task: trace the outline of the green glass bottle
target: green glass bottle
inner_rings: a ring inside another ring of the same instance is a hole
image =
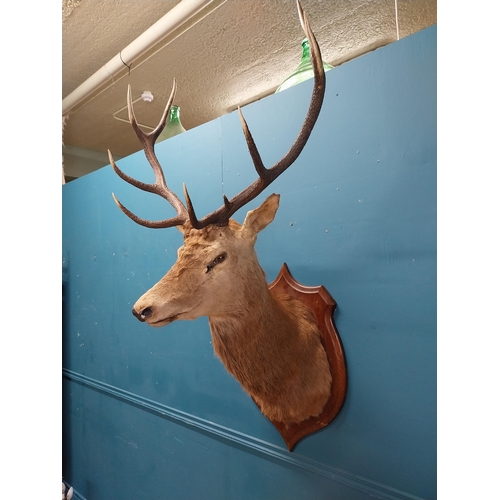
[[[277,89],[276,93],[284,90],[300,83],[314,77],[313,67],[310,58],[310,47],[308,39],[306,37],[302,42],[302,57],[299,65],[284,81]],[[326,72],[334,68],[323,61],[323,67],[325,72]]]
[[[168,121],[164,129],[158,138],[156,142],[157,143],[184,132],[186,131],[182,125],[180,118],[180,107],[172,104],[170,111]]]

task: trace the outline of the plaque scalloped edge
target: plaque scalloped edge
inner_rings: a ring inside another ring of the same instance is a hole
[[[344,403],[347,390],[347,370],[344,352],[340,337],[333,320],[333,314],[337,304],[333,298],[324,286],[318,286],[314,287],[302,285],[293,278],[286,263],[284,263],[276,279],[268,286],[272,294],[277,295],[287,294],[301,301],[315,313],[322,338],[322,343],[328,356],[332,377],[331,394],[322,412],[318,415],[295,424],[286,425],[282,422],[270,420],[283,438],[290,452],[292,451],[297,442],[304,437],[327,426],[339,413]]]

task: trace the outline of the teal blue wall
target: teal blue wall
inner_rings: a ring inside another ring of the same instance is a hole
[[[63,477],[76,489],[79,498],[133,500],[159,498],[192,499],[387,499],[436,498],[436,27],[430,28],[329,71],[324,106],[305,150],[293,166],[247,208],[256,208],[270,192],[281,193],[281,204],[275,221],[258,236],[257,253],[270,282],[286,261],[296,279],[306,285],[324,284],[338,303],[335,318],[348,361],[349,386],[345,407],[329,427],[301,441],[290,454],[276,431],[213,354],[207,319],[175,323],[157,330],[140,323],[129,313],[136,299],[166,273],[175,260],[182,234],[175,230],[152,230],[136,225],[120,212],[110,196],[113,191],[126,206],[144,218],[163,219],[173,212],[164,200],[132,188],[117,177],[109,166],[63,186],[64,327],[63,356]],[[235,112],[159,144],[156,148],[170,187],[180,194],[185,180],[199,216],[222,205],[222,181],[226,195],[232,196],[256,178]],[[247,106],[244,113],[267,166],[284,154],[298,132],[308,106],[312,81]],[[148,183],[153,177],[142,151],[118,162],[122,170]],[[242,223],[245,208],[234,217]]]

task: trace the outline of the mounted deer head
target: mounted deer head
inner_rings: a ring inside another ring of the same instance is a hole
[[[314,87],[309,110],[296,140],[285,156],[269,169],[265,168],[240,109],[238,110],[247,144],[259,178],[229,201],[224,195],[224,205],[199,221],[184,185],[185,205],[167,186],[163,172],[154,152],[154,144],[164,127],[175,93],[175,84],[160,122],[149,135],[139,128],[133,109],[130,86],[127,95],[130,122],[141,143],[157,180],[152,184],[146,184],[130,177],[118,168],[109,152],[110,164],[120,177],[137,188],[156,194],[166,199],[176,210],[176,216],[162,221],[145,220],[132,213],[113,196],[120,209],[135,222],[149,228],[177,227],[184,234],[184,245],[179,249],[177,261],[159,282],[137,300],[132,311],[137,320],[158,328],[180,319],[188,320],[208,315],[215,352],[229,371],[241,384],[268,418],[288,426],[320,414],[331,394],[332,379],[330,367],[314,314],[307,306],[291,296],[271,294],[254,248],[258,233],[273,221],[279,204],[279,195],[273,193],[257,208],[248,212],[242,225],[230,218],[234,213],[255,198],[296,160],[308,140],[321,108],[325,90],[325,79],[319,47],[301,7],[297,1],[301,25],[310,43],[314,73]]]

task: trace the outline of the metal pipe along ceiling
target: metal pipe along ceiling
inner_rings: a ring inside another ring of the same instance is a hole
[[[183,0],[109,61],[66,97],[62,100],[62,114],[66,115],[79,104],[127,67],[124,61],[129,65],[168,35],[180,27],[214,1],[214,9],[222,4],[213,0]]]

